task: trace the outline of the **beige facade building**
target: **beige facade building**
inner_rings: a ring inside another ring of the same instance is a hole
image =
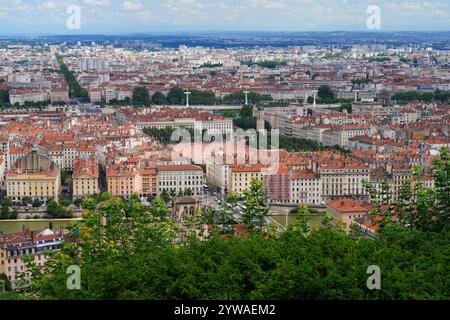
[[[355,220],[362,219],[370,213],[372,206],[368,202],[360,201],[348,198],[342,198],[331,201],[327,203],[327,211],[335,217],[337,223],[343,223],[347,232],[350,228],[351,222]]]
[[[141,188],[140,185],[141,180],[140,178],[139,171],[134,167],[117,166],[113,166],[107,170],[106,176],[107,182],[107,190],[114,196],[119,196],[128,197],[135,193],[140,193]]]
[[[23,197],[28,197],[42,201],[46,201],[52,198],[58,200],[60,189],[60,172],[53,162],[48,156],[41,153],[34,149],[32,152],[19,159],[14,167],[9,170],[6,177],[6,182],[7,196],[16,202],[21,201]]]
[[[263,167],[259,164],[254,165],[249,164],[241,166],[236,166],[232,167],[231,172],[231,181],[230,183],[231,187],[231,191],[241,196],[243,195],[245,190],[250,188],[252,180],[263,180],[262,168]]]
[[[98,181],[99,179],[98,162],[96,158],[87,160],[78,159],[75,165],[72,177],[72,183],[73,197],[75,198],[88,196],[99,193],[99,188]]]

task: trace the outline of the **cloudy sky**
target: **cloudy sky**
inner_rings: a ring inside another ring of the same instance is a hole
[[[407,1],[399,0],[124,0],[0,0],[0,34],[83,34],[96,33],[119,34],[139,32],[184,31],[308,31],[353,30],[368,31],[366,22],[370,15],[367,11],[368,7],[375,5],[380,8],[381,22],[381,31],[406,30],[450,30],[450,0],[411,0]],[[73,11],[68,13],[68,8],[77,6],[81,9],[80,29],[67,28],[67,21]]]

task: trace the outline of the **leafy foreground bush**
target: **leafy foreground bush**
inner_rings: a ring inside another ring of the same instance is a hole
[[[252,235],[225,239],[217,234],[205,241],[190,240],[182,245],[174,245],[164,240],[155,233],[153,237],[146,237],[137,223],[133,240],[125,244],[125,249],[115,246],[112,240],[83,240],[80,244],[67,246],[63,252],[55,255],[43,270],[35,269],[33,289],[23,294],[40,299],[449,299],[450,277],[450,232],[432,233],[414,230],[397,230],[393,232],[386,232],[376,240],[354,238],[330,227],[315,231],[306,236],[302,232],[291,230],[277,236]],[[73,264],[81,266],[81,290],[68,290],[66,286],[66,268]],[[366,271],[369,265],[378,265],[381,270],[381,290],[367,290],[366,282],[369,275]],[[121,228],[102,232],[117,235]]]

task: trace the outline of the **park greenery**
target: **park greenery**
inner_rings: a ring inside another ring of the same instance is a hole
[[[151,127],[147,127],[142,130],[144,134],[145,134],[153,138],[163,145],[166,146],[171,143],[171,139],[172,135],[175,130],[173,127],[169,126],[162,128]]]
[[[66,200],[62,199],[59,203],[53,199],[51,199],[47,201],[47,214],[49,217],[56,218],[72,218],[73,216],[73,211],[70,209],[65,208],[70,204],[70,200],[68,204]]]
[[[351,81],[353,84],[357,84],[361,85],[362,84],[366,84],[370,83],[370,81],[367,77],[365,78],[356,78]]]
[[[292,137],[288,137],[280,135],[279,140],[279,145],[280,149],[284,149],[290,152],[301,152],[299,151],[305,152],[316,151],[335,150],[340,152],[344,154],[349,154],[350,150],[343,148],[338,145],[332,146],[324,146],[313,140]]]
[[[223,64],[221,63],[205,63],[201,65],[200,68],[218,68],[223,66]]]
[[[254,62],[241,61],[241,65],[254,66],[258,66],[264,68],[273,69],[277,68],[281,66],[286,66],[288,62],[284,61],[274,61],[264,60],[266,61]]]
[[[163,128],[150,127],[146,127],[143,129],[143,133],[151,137],[163,145],[166,146],[172,142],[182,142],[184,137],[180,137],[178,141],[172,140],[172,135],[175,130],[172,126],[167,126]],[[194,140],[197,133],[203,140],[201,141],[213,141],[208,139],[208,135],[206,134],[207,130],[206,129],[198,130],[198,131],[193,128],[183,128],[181,129],[185,129],[189,135],[190,141]]]
[[[249,92],[247,96],[248,98],[248,103],[251,104],[255,104],[263,102],[269,102],[273,100],[270,94],[261,94],[253,92]],[[223,99],[223,103],[226,104],[244,104],[245,102],[245,94],[242,92],[236,92],[225,96]]]
[[[136,106],[150,106],[152,102],[149,93],[148,89],[144,86],[139,86],[135,88],[134,89],[132,95],[132,104]]]
[[[18,210],[14,207],[12,202],[10,198],[5,197],[0,200],[0,220],[15,219],[19,218],[18,217]]]
[[[158,91],[157,91],[152,95],[151,99],[153,103],[159,105],[163,105],[167,103],[166,98],[162,92]]]
[[[390,57],[382,56],[378,56],[376,57],[371,57],[367,60],[370,62],[384,62],[391,61],[391,58]]]
[[[127,97],[125,99],[121,100],[113,99],[109,100],[109,104],[113,106],[128,106],[132,104],[131,98]],[[98,104],[102,105],[105,103],[99,102],[97,102]]]
[[[330,100],[334,99],[334,94],[332,90],[329,86],[325,85],[321,85],[318,90],[318,97],[323,100]]]
[[[5,106],[9,105],[9,91],[5,89],[0,89],[0,105]]]
[[[398,92],[393,95],[392,100],[400,102],[422,101],[427,102],[432,102],[449,103],[450,99],[450,92],[446,92],[437,90],[434,92],[424,92],[414,91]]]
[[[60,69],[66,80],[69,86],[69,96],[73,98],[77,98],[86,99],[88,98],[88,93],[85,89],[81,87],[76,78],[73,72],[69,70],[67,66],[65,64],[62,57],[58,55],[57,54],[56,59],[60,66]]]

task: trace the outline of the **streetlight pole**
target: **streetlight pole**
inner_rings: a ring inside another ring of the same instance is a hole
[[[243,91],[243,92],[245,95],[245,105],[248,105],[248,94],[251,92],[247,91]]]
[[[184,92],[184,93],[186,96],[186,107],[189,107],[189,95],[192,93],[188,91]]]

